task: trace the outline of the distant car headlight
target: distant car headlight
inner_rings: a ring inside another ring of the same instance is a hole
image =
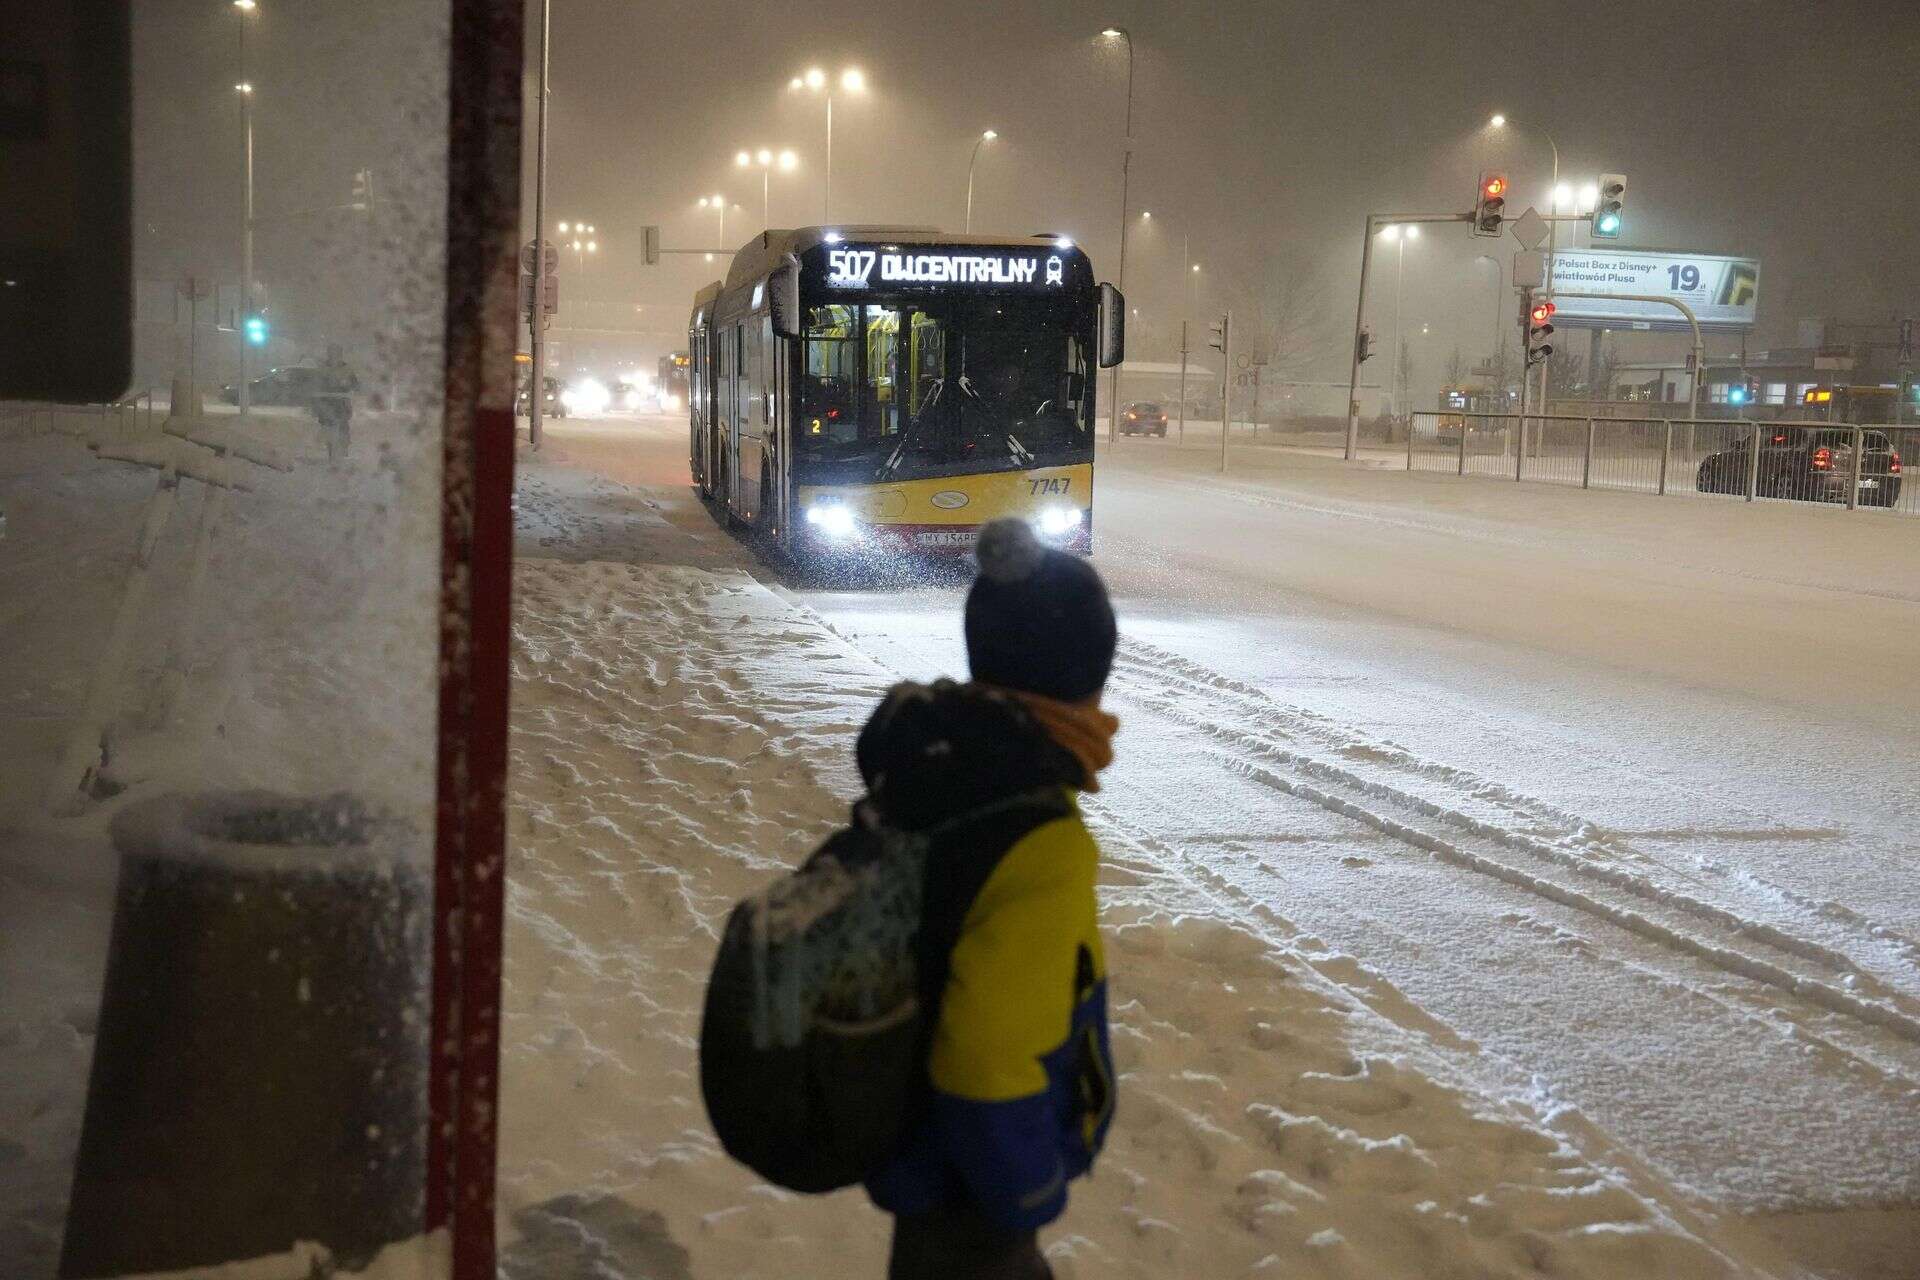
[[[596,413],[606,411],[611,401],[611,395],[607,388],[595,379],[586,378],[566,389],[562,396],[562,401],[570,412]]]
[[[622,398],[623,407],[629,410],[636,410],[640,408],[643,401],[643,395],[639,388],[630,386],[625,389]]]
[[[1084,518],[1084,512],[1080,508],[1057,506],[1042,509],[1035,522],[1043,535],[1051,537],[1059,537],[1069,533],[1080,525]]]
[[[680,410],[683,406],[679,396],[672,394],[665,394],[660,399],[662,410],[666,412],[675,412]]]
[[[831,539],[840,540],[851,538],[858,528],[852,513],[843,503],[821,503],[808,506],[805,512],[806,521]]]

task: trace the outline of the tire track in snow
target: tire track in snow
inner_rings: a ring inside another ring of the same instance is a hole
[[[1583,835],[1590,826],[1575,816],[1479,779],[1467,771],[1419,760],[1396,748],[1380,748],[1318,716],[1285,708],[1249,686],[1147,643],[1123,640],[1111,690],[1214,740],[1223,765],[1253,782],[1347,817],[1427,854],[1601,920],[1730,974],[1758,982],[1914,1045],[1920,1045],[1920,1003],[1881,981],[1844,952],[1658,883],[1631,869],[1589,857]],[[1903,938],[1855,916],[1849,924],[1902,968],[1914,965]],[[1612,855],[1630,851],[1615,837],[1604,846]],[[1506,851],[1527,855],[1520,863],[1501,856]],[[1331,759],[1304,743],[1319,743]]]

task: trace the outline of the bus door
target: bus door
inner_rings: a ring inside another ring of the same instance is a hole
[[[771,509],[760,512],[760,519],[783,531],[787,530],[791,485],[791,465],[790,408],[785,390],[789,385],[787,365],[788,344],[773,335],[771,314],[760,319],[760,336],[762,352],[762,428],[765,452],[763,465],[769,473],[767,488],[772,504]]]
[[[766,403],[764,375],[763,319],[748,315],[734,329],[738,374],[735,380],[735,428],[737,472],[733,509],[741,519],[751,521],[757,517],[761,499],[763,466],[766,449]]]

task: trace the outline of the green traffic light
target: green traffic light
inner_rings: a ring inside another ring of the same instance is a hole
[[[1617,234],[1620,228],[1621,220],[1618,214],[1606,213],[1599,219],[1598,228],[1602,234],[1609,235]]]

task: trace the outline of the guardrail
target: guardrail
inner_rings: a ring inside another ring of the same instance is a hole
[[[1740,421],[1677,418],[1637,419],[1421,411],[1413,414],[1406,444],[1406,469],[1660,494],[1675,492],[1756,500],[1810,501],[1920,515],[1920,487],[1906,484],[1906,470],[1920,463],[1920,426]]]

